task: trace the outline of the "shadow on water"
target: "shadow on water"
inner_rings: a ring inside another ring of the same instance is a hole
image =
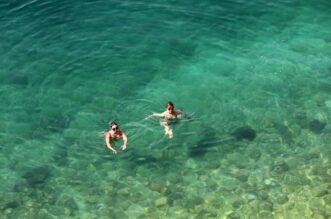
[[[162,146],[162,149],[156,148],[147,150],[139,148],[130,148],[121,155],[121,154],[115,156],[111,155],[104,156],[103,159],[119,162],[124,165],[128,165],[133,170],[137,167],[142,166],[153,169],[161,169],[165,171],[164,167],[173,168],[177,165],[181,165],[182,161],[186,161],[187,157],[198,158],[203,157],[208,152],[214,151],[218,147],[222,147],[223,154],[224,154],[236,149],[241,144],[230,144],[233,143],[245,141],[253,141],[256,137],[257,134],[255,130],[249,126],[245,126],[239,127],[230,132],[229,135],[220,136],[219,132],[211,127],[207,126],[206,125],[205,130],[210,130],[201,137],[197,139],[193,144],[193,146],[183,150],[183,142],[175,142],[175,139]],[[177,159],[175,163],[173,162],[174,158]]]
[[[144,153],[142,150],[134,149],[131,150],[127,152],[123,158],[135,165],[144,165],[152,167],[156,165],[160,160],[156,158],[152,155]]]
[[[219,137],[218,131],[210,127],[206,127],[206,130],[211,130],[199,140],[195,143],[195,146],[188,148],[188,156],[193,157],[203,157],[207,152],[211,151],[212,148],[221,146],[230,143],[234,141],[239,142],[245,140],[253,141],[256,137],[256,131],[252,128],[249,126],[243,126],[235,129],[228,135],[227,136]],[[232,149],[236,149],[232,147],[230,148]]]
[[[22,176],[21,178],[17,180],[13,187],[13,191],[16,192],[25,192],[31,190],[31,192],[35,189],[42,189],[46,186],[48,181],[52,176],[52,169],[51,167],[46,165],[47,166],[41,166],[28,169]]]
[[[103,156],[101,157],[105,160],[116,162],[126,163],[132,165],[132,167],[137,166],[141,166],[141,165],[149,167],[156,167],[160,161],[160,159],[158,159],[152,155],[146,153],[139,149],[133,148],[129,148],[122,155],[120,154],[114,155],[112,154]]]
[[[102,156],[103,160],[111,161],[112,162],[122,169],[125,170],[126,174],[131,174],[137,170],[137,168],[147,169],[153,172],[162,173],[167,173],[174,170],[176,168],[181,166],[183,160],[180,154],[176,154],[176,149],[168,145],[173,143],[167,143],[163,143],[159,147],[151,148],[137,148],[133,147],[129,148],[125,151],[121,151],[116,155],[110,154]],[[160,147],[166,148],[163,150]],[[176,162],[173,162],[175,158]]]

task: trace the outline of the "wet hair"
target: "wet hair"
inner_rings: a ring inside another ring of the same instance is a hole
[[[168,101],[165,107],[165,108],[169,108],[167,107],[170,106],[171,110],[174,110],[174,105],[172,101]]]
[[[119,126],[115,121],[111,121],[110,123],[109,121],[109,127],[113,127],[111,126],[116,125],[118,128]]]

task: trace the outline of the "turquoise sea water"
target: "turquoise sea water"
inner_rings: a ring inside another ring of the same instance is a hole
[[[16,0],[0,2],[0,218],[104,218],[274,218],[302,218],[331,219],[331,124],[331,3],[325,0],[235,1],[183,1],[118,1]],[[143,120],[150,113],[163,111],[167,100],[172,100],[176,107],[192,115],[192,121],[183,120],[174,127],[174,139],[165,137],[157,119]],[[120,151],[115,155],[104,147],[103,132],[110,120],[116,120],[129,137],[128,150]]]

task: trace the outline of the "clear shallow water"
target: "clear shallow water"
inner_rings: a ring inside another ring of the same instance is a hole
[[[4,218],[271,218],[328,218],[331,214],[330,108],[331,74],[331,26],[328,1],[281,1],[277,3],[230,1],[221,2],[209,0],[204,2],[180,1],[127,2],[119,1],[15,1],[11,3],[0,3],[0,75],[1,79],[0,96],[0,162],[1,166],[0,209]],[[177,107],[193,115],[193,121],[184,121],[174,127],[175,137],[170,140],[164,137],[157,120],[142,121],[147,114],[162,111],[167,100],[173,100]],[[103,147],[103,139],[98,133],[106,129],[108,120],[116,119],[129,136],[128,150],[115,156]],[[227,140],[233,130],[248,125],[256,131],[257,137],[252,141]]]

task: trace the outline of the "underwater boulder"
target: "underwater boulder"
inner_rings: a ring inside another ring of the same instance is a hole
[[[192,209],[196,206],[203,204],[204,202],[203,198],[202,198],[198,196],[192,196],[194,197],[187,198],[182,200],[180,204],[181,204],[183,208],[188,209]]]
[[[182,200],[184,196],[184,194],[183,189],[179,187],[175,187],[169,186],[165,192],[166,197],[167,195],[168,200],[168,204],[172,205],[175,201],[180,200]]]
[[[263,210],[258,213],[259,218],[269,219],[270,217],[270,219],[274,218],[274,213],[271,211],[269,211]]]
[[[233,175],[233,177],[234,177],[240,181],[242,182],[246,182],[248,181],[249,173],[247,171],[243,170],[238,170],[240,171],[236,171]]]
[[[191,147],[188,148],[188,155],[191,157],[195,157],[204,156],[208,151],[210,146],[211,147],[216,145],[212,143],[211,143],[210,139],[207,139],[205,138],[198,141],[195,146]]]
[[[235,200],[232,204],[232,207],[236,209],[238,209],[246,203],[242,200],[238,199],[239,200]]]
[[[315,197],[321,197],[325,196],[329,194],[329,191],[325,188],[317,187],[312,190],[312,195]]]
[[[290,169],[288,165],[285,161],[278,161],[276,162],[271,167],[271,172],[275,174],[281,174],[289,170]]]
[[[166,185],[165,181],[161,180],[157,180],[153,179],[155,180],[148,182],[147,186],[148,186],[149,189],[156,192],[161,193],[161,194],[165,192],[167,188],[166,189]]]
[[[169,48],[170,48],[175,52],[181,55],[186,57],[190,57],[194,56],[194,55],[196,51],[197,45],[188,41],[182,40],[176,39],[178,38],[173,38],[168,41]]]
[[[40,185],[45,183],[48,178],[49,178],[50,174],[50,168],[46,166],[41,166],[43,167],[39,167],[33,168],[27,171],[23,176],[23,177],[26,181],[28,185],[32,187]]]
[[[247,151],[248,157],[249,157],[255,160],[261,159],[260,158],[262,154],[261,151],[256,148],[251,148],[253,149],[248,149],[248,153]]]
[[[201,129],[206,130],[202,138],[195,142],[192,147],[188,148],[188,155],[191,157],[201,157],[205,155],[210,149],[208,149],[216,146],[220,146],[220,145],[228,140],[231,140],[231,138],[221,138],[217,137],[218,135],[218,131],[212,127],[211,127],[207,125],[203,125],[202,124]]]
[[[311,131],[316,134],[318,134],[322,133],[322,132],[324,129],[326,125],[326,123],[317,119],[312,120],[309,124],[309,127],[310,131]]]
[[[300,186],[309,185],[311,182],[311,180],[304,175],[302,174],[289,173],[285,173],[282,180],[282,183],[291,186],[297,186],[302,185]]]
[[[259,204],[259,209],[267,211],[273,211],[273,203],[269,201],[260,201]]]
[[[68,162],[68,154],[67,150],[65,150],[61,148],[57,151],[56,151],[53,157],[54,162],[58,165],[61,166],[65,166]]]
[[[196,219],[197,218],[217,218],[217,213],[213,212],[208,209],[209,210],[205,209],[201,209],[197,215]]]
[[[293,115],[293,117],[300,126],[300,127],[305,128],[307,128],[308,120],[308,116],[306,112],[305,111],[297,110],[299,111],[295,111]]]
[[[75,200],[75,199],[69,196],[65,195],[63,196],[61,196],[57,201],[57,205],[62,207],[68,209],[68,215],[72,216],[76,215],[75,214],[79,209],[78,205]]]
[[[4,210],[8,208],[13,209],[15,209],[19,207],[20,205],[19,201],[15,200],[11,200],[6,203],[2,205],[4,206],[0,207],[0,209]]]
[[[13,191],[16,192],[23,192],[28,193],[30,188],[30,184],[29,186],[27,182],[25,181],[27,180],[18,179],[20,180],[17,180],[13,187]]]
[[[277,194],[275,198],[276,203],[280,205],[287,203],[289,200],[288,196],[285,194]]]
[[[331,194],[327,195],[323,198],[323,199],[326,206],[331,206]]]
[[[236,129],[231,133],[231,137],[232,136],[238,141],[240,141],[246,139],[251,141],[255,139],[256,137],[256,131],[252,128],[249,126],[244,126]]]
[[[168,204],[168,200],[167,197],[162,197],[154,201],[154,205],[157,207],[161,207],[167,205]]]
[[[226,218],[231,219],[240,219],[241,217],[238,213],[234,212],[230,212],[230,213],[226,215]]]
[[[192,147],[188,148],[188,156],[193,157],[201,157],[205,155],[208,151],[208,148],[206,147],[201,147],[195,146],[197,147]]]

